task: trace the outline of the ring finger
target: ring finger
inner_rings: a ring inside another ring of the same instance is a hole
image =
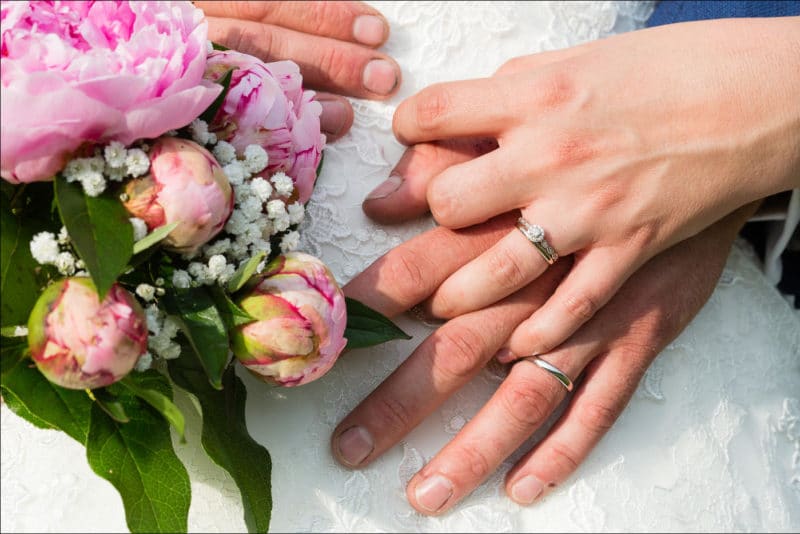
[[[448,277],[426,303],[427,311],[432,317],[449,318],[490,305],[522,288],[541,275],[549,266],[542,252],[516,227],[485,252]],[[546,222],[545,241],[560,255],[566,255],[580,248],[580,241],[559,223],[561,219],[559,211],[542,201],[535,206],[523,209],[522,216],[528,221]]]
[[[501,463],[525,442],[539,427],[545,423],[565,396],[566,388],[550,373],[529,360],[522,360],[512,366],[509,374],[489,401],[444,449],[413,477],[407,488],[407,496],[411,504],[422,513],[437,514],[445,511],[471,492],[499,467]],[[570,343],[545,356],[546,361],[570,377],[576,378],[597,353],[600,341],[583,339],[583,343]]]

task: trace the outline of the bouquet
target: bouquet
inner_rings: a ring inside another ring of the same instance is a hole
[[[344,295],[329,269],[318,259],[298,251],[300,225],[322,164],[325,140],[320,130],[321,107],[312,91],[304,90],[298,66],[290,60],[272,63],[209,43],[203,13],[188,2],[54,2],[2,2],[2,123],[0,145],[2,251],[2,399],[12,411],[39,427],[61,430],[84,445],[90,467],[120,491],[130,531],[186,531],[191,492],[188,473],[173,450],[173,433],[184,446],[185,418],[172,399],[177,388],[195,397],[202,416],[202,445],[212,460],[228,471],[240,489],[248,530],[267,531],[271,510],[269,453],[248,435],[244,417],[246,390],[235,372],[237,364],[271,386],[296,387],[324,376],[345,348],[363,347],[407,336],[386,318]]]

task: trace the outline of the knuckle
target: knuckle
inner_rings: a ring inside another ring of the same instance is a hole
[[[577,132],[568,132],[556,137],[549,150],[552,166],[559,169],[563,169],[577,166],[594,158],[598,155],[597,143],[588,134]]]
[[[521,57],[514,57],[504,62],[497,70],[495,74],[499,75],[503,75],[509,73],[516,72],[521,67],[523,62]]]
[[[233,10],[234,18],[256,21],[260,21],[267,20],[271,14],[281,9],[280,4],[267,3],[261,2],[232,2],[226,4]]]
[[[577,415],[579,423],[585,428],[595,435],[604,434],[613,426],[621,411],[621,407],[612,404],[608,402],[594,401],[588,401],[580,407]]]
[[[508,386],[502,393],[500,398],[504,408],[512,423],[519,429],[528,431],[541,425],[547,418],[551,410],[552,401],[540,390],[536,381],[531,379],[523,380],[508,381]]]
[[[447,121],[450,104],[450,99],[449,92],[443,84],[436,84],[428,87],[420,92],[416,100],[415,111],[415,119],[418,128],[423,131],[435,130]]]
[[[549,445],[547,454],[549,463],[554,466],[556,471],[560,474],[559,478],[564,478],[568,474],[573,472],[578,468],[580,461],[579,456],[573,448],[566,444],[560,441],[555,441]]]
[[[431,182],[427,194],[427,199],[430,211],[435,220],[440,224],[444,226],[448,226],[459,211],[458,206],[458,202],[454,194],[455,192],[448,186],[449,182],[444,173]]]
[[[425,293],[424,289],[428,286],[427,277],[425,273],[424,261],[421,255],[417,254],[410,250],[403,248],[399,248],[388,253],[386,264],[385,262],[387,272],[386,277],[394,286],[400,288],[400,291],[407,291],[413,294],[420,294]]]
[[[321,50],[318,62],[318,67],[321,75],[333,81],[342,81],[347,82],[351,80],[358,80],[361,78],[358,71],[358,63],[356,58],[340,46],[332,45]]]
[[[483,351],[484,341],[479,333],[470,328],[462,327],[446,326],[439,329],[435,335],[437,340],[435,352],[431,356],[433,369],[447,379],[454,379],[461,381],[470,377],[474,374],[479,365]]]
[[[586,293],[575,293],[566,297],[563,302],[563,306],[567,313],[573,318],[582,322],[586,321],[593,317],[599,308],[598,300],[594,297]]]
[[[537,105],[541,108],[547,110],[562,108],[569,102],[574,99],[577,87],[572,75],[567,68],[559,67],[555,67],[546,70],[535,84],[533,94]]]
[[[459,465],[466,467],[470,476],[474,480],[482,480],[491,474],[491,468],[492,464],[483,451],[475,446],[470,446],[464,445],[456,448],[453,452],[453,456],[458,459]]]
[[[522,285],[527,281],[528,275],[519,258],[513,251],[503,248],[501,248],[489,254],[488,261],[488,267],[495,283],[504,289],[516,289]]]
[[[396,434],[402,434],[411,426],[412,420],[411,413],[407,406],[400,400],[395,397],[389,396],[381,396],[376,398],[373,407],[375,423],[384,431]]]

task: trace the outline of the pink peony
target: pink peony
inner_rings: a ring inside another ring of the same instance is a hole
[[[220,92],[220,86],[203,79],[207,50],[207,26],[202,12],[189,2],[57,1],[53,2],[1,2],[0,18],[2,70],[0,80],[2,89],[0,143],[0,175],[12,183],[50,180],[65,165],[69,157],[85,143],[103,143],[115,140],[127,145],[139,139],[157,137],[170,130],[185,126],[202,113]]]
[[[232,144],[241,158],[247,146],[254,144],[262,146],[268,153],[269,163],[263,174],[268,176],[281,170],[293,179],[300,201],[304,203],[310,198],[316,178],[316,170],[320,162],[325,140],[320,128],[321,105],[314,99],[314,92],[302,90],[302,78],[297,65],[290,61],[265,63],[255,57],[233,51],[214,51],[208,58],[206,77],[213,81],[221,79],[228,70],[234,68],[229,91],[224,103],[213,120],[210,129],[216,133],[218,138]]]
[[[122,378],[132,370],[138,359],[147,350],[147,327],[143,311],[132,295],[118,285],[113,286],[101,304],[94,286],[89,278],[68,278],[57,282],[48,287],[38,300],[29,319],[29,342],[32,358],[41,372],[51,381],[65,388],[78,389],[91,389],[106,386]]]
[[[181,223],[164,239],[164,245],[171,250],[191,255],[221,231],[232,211],[234,199],[229,181],[214,156],[201,146],[191,141],[173,137],[164,137],[155,142],[150,151],[150,171],[145,177],[128,181],[125,191],[128,199],[123,203],[130,214],[144,220],[150,231],[173,222]]]
[[[233,333],[232,348],[237,358],[250,372],[267,382],[285,386],[298,386],[312,381],[322,376],[332,367],[345,346],[346,308],[344,295],[329,270],[320,260],[302,253],[291,253],[279,257],[269,264],[259,284],[239,302],[240,306],[258,320],[236,328]]]

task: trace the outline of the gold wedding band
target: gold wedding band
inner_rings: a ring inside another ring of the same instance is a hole
[[[516,228],[533,244],[548,264],[551,265],[555,263],[559,257],[558,253],[554,249],[546,240],[544,230],[541,226],[529,223],[524,217],[519,217],[516,224]]]

